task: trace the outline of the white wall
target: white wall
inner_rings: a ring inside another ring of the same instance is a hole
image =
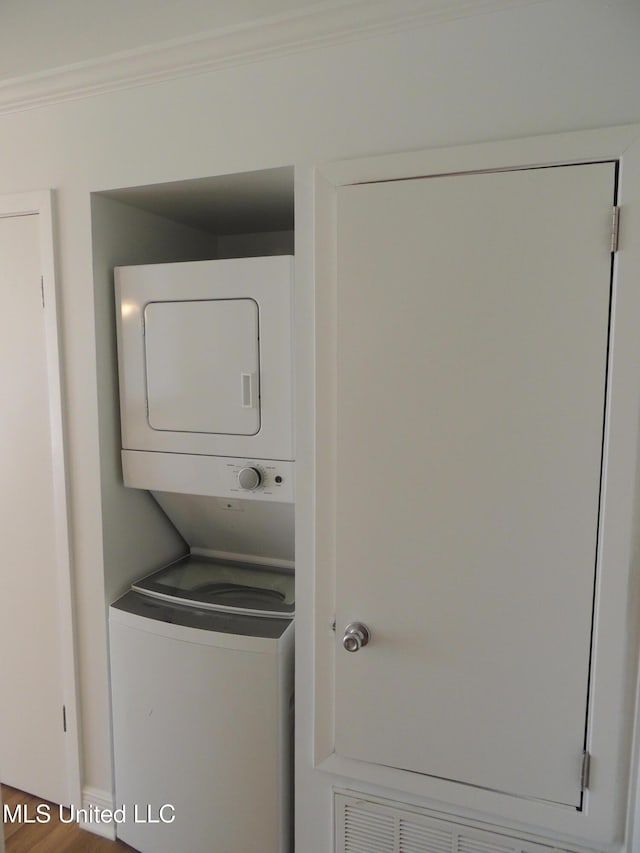
[[[173,40],[224,27],[236,27],[258,18],[280,14],[300,6],[295,0],[204,0],[162,0],[111,0],[107,4],[101,0],[58,0],[54,4],[48,0],[3,0],[0,9],[0,79],[10,78],[85,61],[159,42]]]
[[[324,47],[212,73],[0,117],[0,193],[56,187],[72,519],[72,542],[77,605],[84,736],[84,784],[108,791],[111,787],[103,589],[104,549],[94,311],[105,311],[92,286],[90,195],[92,191],[292,164],[296,164],[301,205],[297,215],[298,295],[301,323],[309,333],[299,337],[298,386],[312,387],[312,272],[309,240],[311,203],[308,193],[312,164],[346,157],[634,122],[640,119],[636,85],[640,77],[640,11],[637,3],[590,0],[549,1],[341,45]],[[331,849],[330,778],[311,769],[311,648],[299,630],[297,704],[298,742],[298,849],[304,853],[325,853]],[[297,624],[311,619],[313,554],[309,496],[300,495]],[[299,463],[310,471],[313,449],[312,412],[300,412]]]

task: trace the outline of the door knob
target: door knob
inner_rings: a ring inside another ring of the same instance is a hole
[[[365,624],[358,622],[353,622],[348,625],[345,630],[342,642],[346,651],[350,652],[354,652],[358,651],[370,641],[370,632]]]

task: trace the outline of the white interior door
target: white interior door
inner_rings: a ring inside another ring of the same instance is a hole
[[[41,214],[0,216],[0,388],[2,407],[0,418],[0,535],[2,543],[0,614],[0,774],[3,782],[55,802],[77,801],[78,787],[74,697],[73,692],[73,648],[69,649],[70,617],[61,624],[61,568],[68,582],[68,565],[60,567],[65,553],[66,517],[60,439],[60,412],[55,419],[51,404],[56,391],[55,366],[50,364],[53,336],[50,324],[55,321],[55,309],[44,309],[45,294],[51,285],[41,251]],[[63,709],[66,703],[67,733],[64,728]],[[69,588],[65,604],[70,614]]]
[[[611,264],[609,223],[614,196],[615,165],[603,164],[451,176],[342,187],[338,191],[336,558],[336,642],[335,749],[338,755],[520,795],[579,807],[587,706],[606,386]],[[358,619],[371,629],[371,642],[353,655],[342,648],[343,628]]]

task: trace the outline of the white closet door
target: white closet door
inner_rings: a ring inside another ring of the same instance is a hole
[[[579,807],[587,706],[606,386],[611,264],[609,227],[616,167],[607,163],[505,172],[461,175],[342,187],[338,190],[337,393],[336,533],[337,537],[335,747],[339,755],[515,794]],[[371,642],[354,655],[341,646],[344,627],[356,619],[370,628]]]
[[[0,217],[0,396],[2,403],[0,418],[0,534],[2,542],[2,559],[0,563],[0,778],[5,783],[57,803],[66,803],[69,799],[63,718],[64,695],[57,562],[56,520],[45,328],[45,313],[42,302],[38,215]]]

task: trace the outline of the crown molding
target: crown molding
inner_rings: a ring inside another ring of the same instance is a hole
[[[122,52],[33,74],[0,81],[0,115],[36,108],[57,103],[208,72],[227,67],[273,58],[318,47],[333,45],[421,26],[433,25],[451,20],[543,2],[548,0],[347,0],[343,2],[313,5],[287,13]]]

